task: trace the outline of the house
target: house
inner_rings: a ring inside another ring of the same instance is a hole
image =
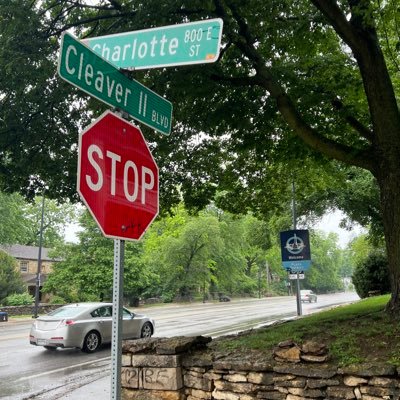
[[[0,245],[0,249],[4,251],[17,260],[19,270],[26,285],[30,295],[35,296],[36,284],[36,280],[38,269],[39,247],[33,246],[28,246],[16,244],[17,245]],[[43,284],[47,279],[48,274],[52,271],[52,268],[55,263],[60,261],[60,259],[51,258],[48,254],[51,249],[42,247],[41,252],[40,284],[40,290]],[[46,298],[42,298],[41,292],[39,292],[39,300],[46,301]]]

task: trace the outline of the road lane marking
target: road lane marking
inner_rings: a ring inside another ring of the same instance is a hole
[[[25,377],[21,377],[16,380],[16,382],[19,382],[34,379],[43,376],[67,370],[72,368],[81,367],[86,365],[93,364],[111,359],[111,357],[106,357],[95,360],[87,361],[82,363],[56,369],[49,371],[47,371],[33,375],[32,375]]]

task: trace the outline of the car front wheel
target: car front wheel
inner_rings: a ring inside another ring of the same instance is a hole
[[[100,337],[100,336],[97,332],[93,331],[90,331],[86,336],[83,343],[82,351],[88,353],[92,353],[96,351],[99,347],[101,342]]]
[[[152,327],[150,323],[148,322],[147,322],[142,326],[141,333],[141,338],[149,338],[151,337],[153,332],[152,331]]]

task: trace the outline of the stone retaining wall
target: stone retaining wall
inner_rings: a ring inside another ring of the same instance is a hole
[[[8,316],[33,315],[34,313],[34,305],[27,305],[25,306],[1,306],[0,309],[1,312],[7,312]],[[63,305],[59,304],[61,305],[40,304],[38,310],[38,314],[47,313]]]
[[[349,399],[365,400],[400,399],[400,371],[393,366],[381,364],[372,365],[368,364],[339,368],[327,364],[289,363],[261,359],[252,354],[236,359],[229,356],[215,355],[206,345],[211,339],[202,337],[188,338],[183,337],[167,339],[141,339],[137,341],[127,341],[123,342],[122,393],[122,400],[252,400],[261,399],[284,400],[301,400],[326,399],[330,400]]]

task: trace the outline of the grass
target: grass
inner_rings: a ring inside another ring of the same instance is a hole
[[[336,365],[345,366],[350,364],[366,362],[386,362],[400,367],[400,320],[392,320],[384,311],[385,306],[389,299],[389,296],[378,296],[359,301],[353,304],[339,307],[319,313],[252,331],[235,337],[222,338],[214,344],[216,350],[222,352],[245,352],[251,350],[255,350],[267,356],[272,356],[272,350],[279,342],[290,339],[299,344],[312,339],[329,347],[330,361]]]

